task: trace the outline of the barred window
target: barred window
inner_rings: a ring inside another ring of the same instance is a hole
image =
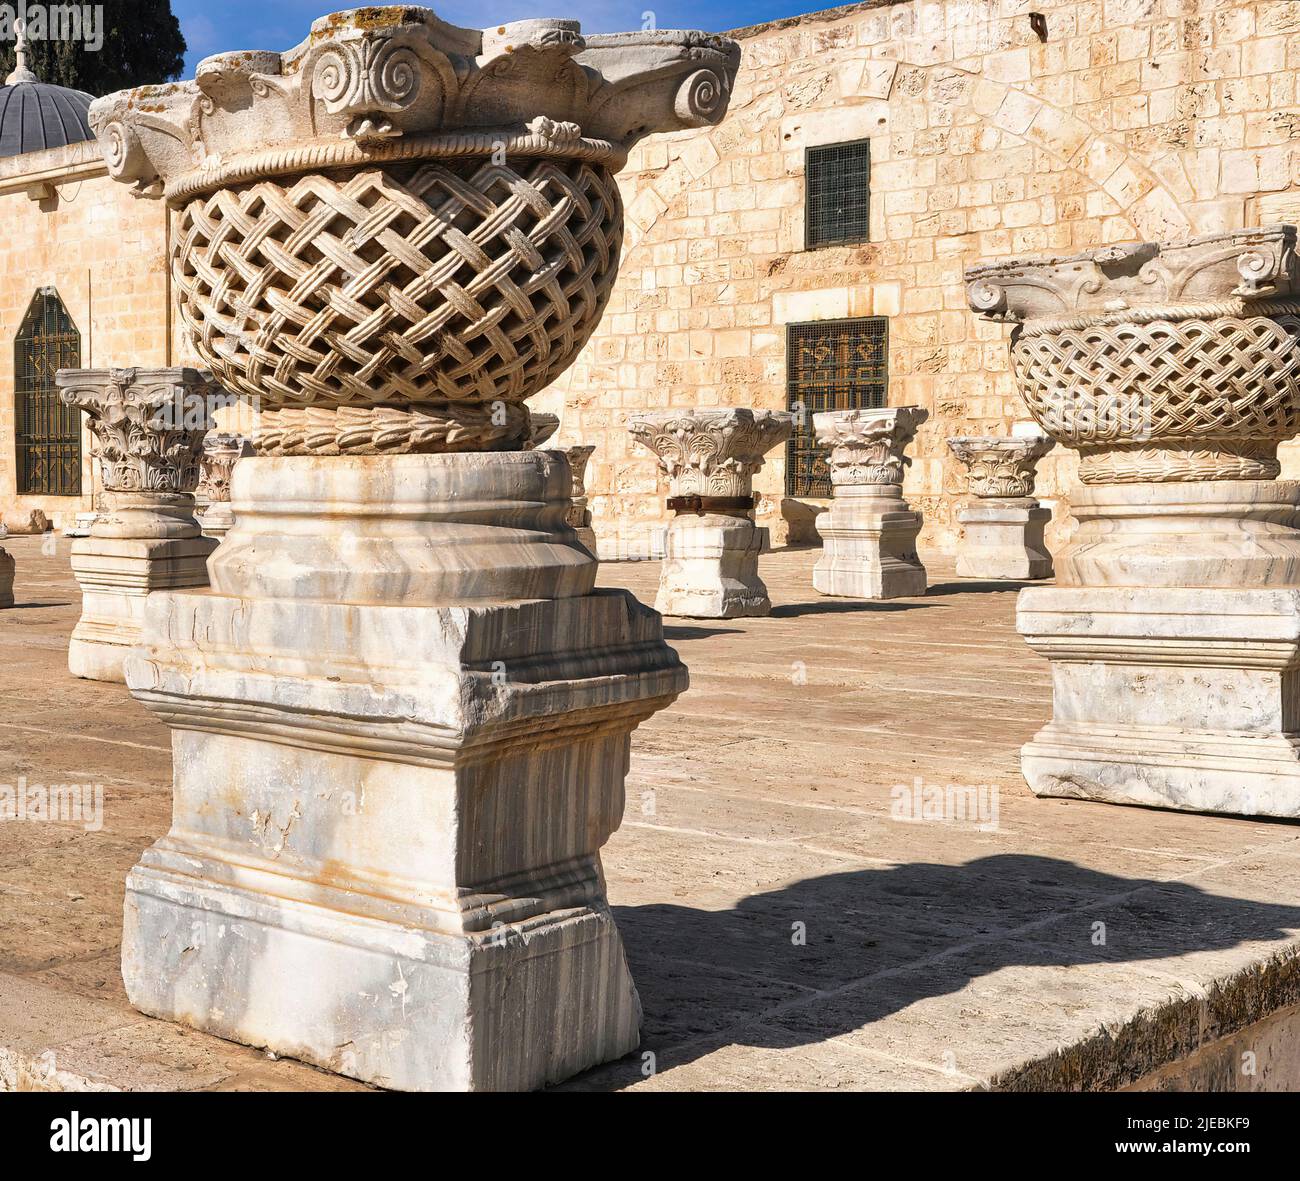
[[[807,148],[805,160],[806,208],[805,249],[866,242],[868,238],[870,180],[870,140]]]
[[[787,407],[795,413],[795,428],[787,444],[786,484],[789,497],[829,498],[832,494],[829,471],[823,450],[816,445],[812,415],[822,411],[886,406],[888,377],[888,319],[882,316],[787,325]]]
[[[80,367],[80,335],[54,287],[39,289],[32,299],[15,340],[15,416],[17,493],[77,496],[81,491],[81,414],[60,401],[54,378],[58,369]]]

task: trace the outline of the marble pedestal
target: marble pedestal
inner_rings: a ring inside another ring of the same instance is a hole
[[[765,454],[789,437],[794,422],[791,413],[731,408],[698,408],[636,414],[627,421],[630,434],[656,454],[658,465],[671,484],[667,507],[675,513],[667,528],[656,607],[662,614],[698,618],[733,618],[771,614],[768,592],[758,573],[758,558],[769,546],[769,530],[754,523],[753,477],[763,466]]]
[[[14,602],[13,589],[16,565],[13,556],[0,547],[0,608],[13,606]]]
[[[131,1004],[148,1013],[388,1087],[415,1090],[533,1089],[631,1051],[638,1043],[639,1005],[605,896],[598,852],[621,818],[631,730],[686,688],[686,671],[663,640],[660,618],[622,590],[593,590],[596,564],[565,523],[571,476],[562,454],[544,451],[350,458],[248,458],[236,465],[231,496],[237,521],[211,560],[212,589],[151,596],[143,646],[126,661],[131,691],[174,730],[174,827],[144,855],[127,880],[122,968]]]
[[[1300,818],[1300,529],[1300,484],[1287,481],[1207,481],[1193,483],[1098,485],[1076,488],[1070,506],[1080,525],[1074,545],[1061,557],[1061,585],[1020,591],[1016,625],[1030,646],[1053,664],[1053,719],[1022,749],[1022,770],[1034,793],[1201,811]]]
[[[956,517],[964,529],[956,554],[956,571],[959,576],[984,579],[1029,580],[1052,577],[1052,559],[1044,540],[1045,527],[1051,518],[1050,510],[1042,507],[1032,498],[981,499],[962,509]]]
[[[209,579],[205,562],[217,543],[200,535],[189,494],[104,493],[105,507],[87,537],[72,542],[71,566],[82,592],[82,613],[69,641],[68,668],[75,677],[123,683],[123,663],[127,652],[140,641],[147,599],[155,591],[204,586]]]
[[[665,554],[655,606],[660,613],[669,616],[724,619],[771,614],[771,604],[766,587],[758,573],[758,557],[770,548],[768,529],[747,518],[705,513],[677,515],[669,524],[665,540]]]
[[[917,555],[916,542],[922,523],[922,515],[909,509],[898,484],[871,485],[837,486],[831,507],[817,516],[815,525],[823,541],[823,551],[813,570],[813,586],[818,592],[830,596],[879,599],[925,595],[928,574]]]

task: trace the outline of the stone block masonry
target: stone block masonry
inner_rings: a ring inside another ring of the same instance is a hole
[[[628,414],[646,410],[718,406],[786,410],[786,325],[852,317],[888,319],[888,405],[921,405],[932,414],[903,491],[925,518],[922,547],[955,551],[966,480],[943,440],[956,436],[1007,434],[1025,414],[1009,364],[1004,327],[967,314],[962,271],[979,261],[1030,254],[1059,255],[1128,240],[1165,241],[1260,223],[1265,204],[1281,222],[1300,218],[1300,18],[1286,0],[1049,0],[1029,5],[993,0],[913,0],[828,10],[739,31],[743,59],[728,113],[720,124],[637,145],[619,182],[629,219],[623,264],[605,318],[573,367],[537,403],[563,416],[565,437],[595,445],[586,485],[604,556],[650,554],[669,517],[652,457],[636,449],[622,427]],[[805,250],[806,148],[869,138],[871,173],[868,241],[852,245]],[[777,452],[756,479],[757,519],[780,545],[792,536],[817,541],[805,525],[824,504],[790,503],[785,456]],[[1073,527],[1067,504],[1077,457],[1061,447],[1041,462],[1037,495],[1058,508],[1046,539],[1058,549]],[[1047,18],[1043,41],[1028,20],[1030,7]],[[1291,447],[1283,448],[1284,474],[1300,473]]]

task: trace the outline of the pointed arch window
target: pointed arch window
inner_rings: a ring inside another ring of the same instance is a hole
[[[80,335],[54,287],[38,288],[29,306],[15,340],[15,417],[17,493],[31,495],[78,496],[81,492],[82,450],[80,413],[60,401],[54,375],[61,368],[80,368]]]

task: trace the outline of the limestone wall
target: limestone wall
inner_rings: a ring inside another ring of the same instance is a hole
[[[913,0],[863,4],[739,32],[744,56],[730,113],[718,128],[652,139],[636,148],[622,184],[629,215],[623,270],[604,323],[575,366],[538,406],[562,413],[561,439],[595,443],[587,484],[604,554],[643,550],[666,515],[653,460],[622,429],[627,412],[648,407],[718,405],[782,408],[785,403],[785,323],[866,315],[890,317],[890,404],[917,403],[933,414],[915,445],[905,493],[927,516],[924,544],[952,547],[961,471],[942,443],[948,435],[1005,431],[1025,415],[1008,372],[1004,327],[978,322],[966,308],[961,271],[976,260],[1029,253],[1058,254],[1137,237],[1168,239],[1300,215],[1300,94],[1300,5],[1281,0]],[[870,136],[872,176],[870,243],[804,252],[804,148]],[[781,541],[808,510],[783,504],[784,457],[777,452],[757,479],[761,518]],[[1041,463],[1040,493],[1055,498],[1066,485],[1073,457],[1057,452]],[[1046,15],[1046,41],[1031,28],[1030,10]]]
[[[82,497],[16,496],[14,341],[35,291],[42,286],[55,287],[80,333],[82,366],[166,365],[169,316],[166,270],[166,217],[161,202],[135,198],[124,186],[108,181],[96,145],[88,143],[0,160],[0,388],[0,510],[41,508],[59,527],[91,504],[92,478],[89,431],[83,431]]]

